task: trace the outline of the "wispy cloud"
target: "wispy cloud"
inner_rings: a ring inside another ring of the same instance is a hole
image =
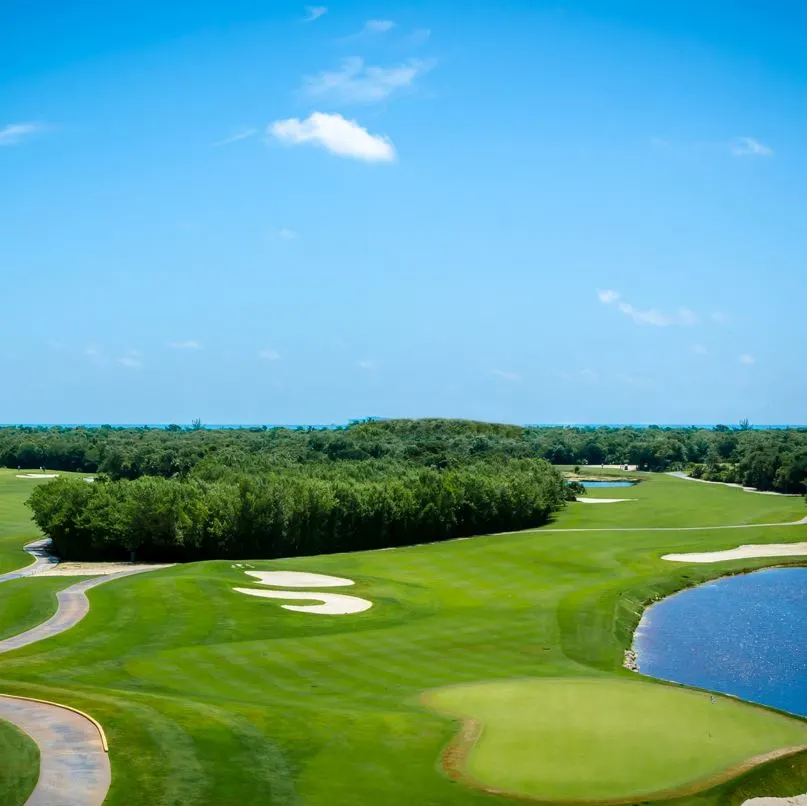
[[[174,341],[170,343],[170,347],[174,349],[183,350],[199,350],[201,347],[200,343],[194,340],[183,340],[179,341]]]
[[[773,149],[753,138],[749,137],[737,137],[732,140],[729,145],[731,154],[736,157],[769,157],[774,155]]]
[[[756,363],[756,360],[754,356],[749,354],[742,354],[738,357],[741,364],[748,365],[752,365]]]
[[[299,236],[297,232],[291,229],[283,227],[278,231],[277,236],[282,240],[290,241],[291,240],[296,240]]]
[[[396,158],[396,152],[390,138],[380,135],[372,135],[355,121],[346,119],[340,115],[315,112],[303,121],[297,118],[277,121],[268,127],[267,132],[282,142],[290,145],[311,144],[324,148],[328,151],[339,156],[371,162],[393,162]]]
[[[235,131],[224,139],[217,141],[212,144],[215,146],[223,146],[250,138],[258,133],[258,129],[251,127],[245,127]]]
[[[45,126],[38,123],[28,122],[4,125],[0,130],[0,146],[10,146],[19,144],[29,137],[45,130]]]
[[[385,33],[393,29],[396,24],[394,21],[385,19],[372,19],[365,22],[364,27],[364,31],[371,33]]]
[[[719,324],[726,324],[730,322],[730,318],[727,314],[720,312],[715,312],[711,314],[711,319],[715,322]]]
[[[279,352],[275,349],[270,348],[266,348],[259,352],[258,356],[261,360],[268,361],[276,361],[280,360],[281,356]]]
[[[601,303],[610,306],[615,306],[620,312],[629,317],[637,324],[665,327],[673,325],[693,325],[697,323],[698,319],[697,315],[690,309],[683,307],[673,314],[666,314],[654,308],[644,309],[638,308],[623,299],[619,293],[613,290],[597,290],[597,296]]]
[[[708,349],[704,345],[697,343],[690,345],[690,350],[694,355],[703,356],[708,355]]]
[[[522,376],[517,373],[500,369],[493,369],[492,374],[500,378],[505,381],[514,382],[522,380]]]
[[[100,358],[102,353],[100,349],[93,345],[91,345],[84,349],[84,355],[90,358]]]
[[[361,360],[357,362],[358,367],[366,371],[372,371],[377,367],[374,361],[364,359],[366,360]]]
[[[140,351],[133,349],[129,349],[124,356],[118,358],[117,363],[129,369],[139,369],[142,365],[142,361]]]
[[[411,59],[403,64],[385,67],[366,65],[362,58],[354,57],[343,60],[339,69],[325,71],[305,79],[304,89],[311,98],[330,99],[338,103],[355,104],[364,104],[375,103],[385,100],[395,93],[412,88],[416,80],[434,67],[435,62],[418,59]]]
[[[328,8],[325,6],[305,6],[305,15],[304,22],[313,22],[323,16],[328,12]]]
[[[615,379],[620,383],[636,387],[649,387],[654,385],[654,381],[652,379],[635,376],[625,372],[620,372],[615,375]]]

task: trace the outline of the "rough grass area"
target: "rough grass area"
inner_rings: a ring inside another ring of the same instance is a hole
[[[36,784],[39,773],[39,750],[31,738],[12,725],[0,720],[0,803],[4,806],[23,806]]]
[[[67,633],[0,657],[0,690],[63,702],[87,711],[102,722],[109,736],[113,781],[107,804],[114,806],[229,803],[322,806],[466,805],[505,802],[440,774],[438,759],[457,731],[457,721],[423,706],[422,692],[450,686],[542,677],[620,681],[636,679],[620,666],[644,602],[729,571],[766,566],[771,561],[755,560],[696,567],[663,562],[661,553],[732,548],[738,544],[807,540],[807,526],[701,531],[562,532],[543,530],[392,550],[252,563],[253,569],[310,571],[355,579],[348,593],[373,600],[373,609],[351,616],[323,616],[285,611],[278,602],[242,596],[231,590],[250,582],[243,569],[224,561],[190,564],[111,582],[90,592],[91,610],[86,619]],[[754,495],[662,476],[648,476],[629,493],[643,501],[609,508],[572,505],[553,525],[615,526],[621,513],[635,527],[791,521],[807,513],[803,500]],[[676,803],[715,806],[755,795],[807,793],[807,754],[780,761]],[[627,706],[614,714],[614,735],[627,742],[640,709]],[[24,580],[12,594],[48,601],[54,592],[36,585],[44,580]],[[18,494],[10,519],[23,543],[27,513]],[[648,689],[668,691],[662,684],[646,683]],[[4,533],[7,515],[0,515],[0,534]],[[656,720],[663,731],[667,710]],[[732,732],[722,723],[724,740]]]
[[[807,723],[734,700],[676,687],[599,677],[532,679],[451,687],[427,694],[426,702],[439,711],[479,725],[476,742],[456,743],[443,758],[447,773],[457,775],[471,785],[544,801],[577,801],[624,800],[695,793],[760,762],[760,757],[783,748],[807,746]]]

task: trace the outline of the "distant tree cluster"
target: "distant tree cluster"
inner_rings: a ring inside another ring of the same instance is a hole
[[[135,480],[103,480],[91,484],[68,476],[34,489],[29,502],[38,526],[53,539],[55,549],[64,559],[121,558],[134,550],[141,559],[181,561],[216,558],[267,558],[361,550],[445,540],[456,537],[539,526],[564,505],[568,493],[562,476],[542,459],[528,459],[490,465],[479,462],[453,469],[406,468],[388,465],[367,473],[350,462],[319,474],[305,467],[253,474],[222,468],[216,481],[194,476],[183,479],[144,476]]]
[[[143,558],[183,560],[218,557],[273,557],[396,546],[541,525],[577,493],[551,465],[632,464],[651,472],[686,468],[703,479],[736,482],[764,490],[804,493],[807,488],[807,430],[753,430],[746,423],[737,428],[538,428],[446,420],[364,421],[336,429],[301,428],[204,429],[198,421],[190,428],[0,428],[0,465],[99,473],[98,483],[64,479],[36,488],[30,502],[36,522],[52,538],[63,557],[119,557],[134,549]]]
[[[478,461],[494,462],[513,459],[540,458],[561,465],[633,464],[648,471],[678,470],[699,466],[702,477],[746,483],[768,491],[805,492],[807,429],[753,430],[745,420],[739,427],[692,428],[524,427],[451,420],[416,420],[366,421],[335,429],[300,428],[203,429],[197,420],[190,429],[176,425],[163,428],[0,428],[0,465],[106,473],[111,479],[135,479],[142,476],[185,477],[202,472],[216,476],[223,466],[258,471],[307,465],[332,466],[347,461],[377,466],[379,462],[440,470]]]

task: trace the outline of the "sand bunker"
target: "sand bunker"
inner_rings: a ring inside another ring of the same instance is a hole
[[[302,605],[280,605],[285,609],[298,612],[333,615],[349,614],[362,612],[369,609],[373,605],[371,601],[357,597],[341,594],[332,594],[307,591],[285,591],[263,590],[251,588],[233,588],[237,592],[248,595],[263,598],[294,600],[317,600],[322,604]]]
[[[669,554],[663,555],[662,559],[674,562],[697,563],[712,563],[740,559],[791,556],[807,555],[807,542],[800,543],[757,545],[744,545],[734,549],[721,551],[697,553]]]
[[[39,576],[104,576],[137,569],[142,571],[159,569],[165,567],[170,567],[171,564],[137,564],[121,562],[117,563],[67,562],[63,563],[56,563],[45,567],[35,575]]]
[[[588,504],[603,504],[633,501],[637,499],[611,498],[578,497],[576,500],[581,503]]]
[[[16,478],[27,479],[48,479],[57,478],[59,474],[35,473],[29,473],[25,474],[16,474]]]
[[[247,574],[258,579],[263,584],[276,587],[299,588],[306,588],[310,587],[323,588],[346,586],[351,586],[355,584],[353,580],[337,577],[313,573],[292,571],[246,571]]]
[[[746,800],[743,802],[742,806],[807,806],[807,792],[806,794],[788,797],[758,797]]]

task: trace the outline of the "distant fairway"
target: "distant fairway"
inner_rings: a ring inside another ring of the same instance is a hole
[[[107,803],[116,806],[159,806],[173,804],[281,804],[285,806],[421,806],[466,806],[507,801],[451,781],[439,769],[440,758],[457,733],[463,706],[449,716],[423,704],[423,693],[442,689],[446,698],[458,683],[486,693],[478,702],[480,712],[489,706],[485,682],[497,683],[507,695],[493,721],[504,725],[511,716],[557,722],[558,708],[538,709],[533,687],[557,678],[585,687],[593,676],[602,695],[568,702],[577,725],[612,729],[611,765],[589,753],[568,783],[582,796],[680,783],[690,746],[700,748],[693,769],[708,774],[756,753],[797,743],[806,723],[724,700],[718,705],[656,683],[639,684],[621,665],[644,602],[735,569],[772,565],[767,559],[688,567],[660,560],[663,553],[725,549],[741,544],[807,540],[807,525],[708,531],[560,532],[540,530],[390,550],[250,563],[248,569],[227,561],[195,563],[116,581],[89,592],[92,608],[86,619],[67,633],[0,657],[0,691],[55,700],[86,710],[102,723],[109,738],[113,780]],[[628,493],[641,501],[592,507],[574,503],[548,527],[687,526],[792,521],[807,513],[803,500],[762,496],[650,474]],[[232,588],[259,585],[244,570],[294,570],[346,577],[357,582],[344,592],[373,601],[371,610],[348,616],[326,616],[284,611],[282,603],[237,594]],[[753,795],[807,792],[807,753],[773,763],[676,804],[736,804]],[[0,531],[7,554],[23,566],[29,560],[17,547],[38,535],[21,503],[37,481],[19,480],[0,472]],[[33,612],[47,614],[56,588],[68,580],[29,579],[0,586],[0,632],[19,630]],[[555,798],[575,797],[558,776],[524,741],[506,746],[508,785],[553,788]],[[650,766],[654,741],[675,764],[649,777],[615,763],[643,751]],[[562,741],[582,749],[590,740],[570,723]],[[469,764],[488,764],[484,738]],[[721,737],[707,743],[703,728]]]
[[[479,723],[482,734],[475,744],[450,756],[454,770],[481,787],[547,801],[631,800],[666,792],[670,795],[693,793],[728,776],[749,759],[788,746],[807,747],[807,724],[729,699],[672,687],[609,678],[549,678],[452,687],[427,694],[426,701],[441,712]]]

